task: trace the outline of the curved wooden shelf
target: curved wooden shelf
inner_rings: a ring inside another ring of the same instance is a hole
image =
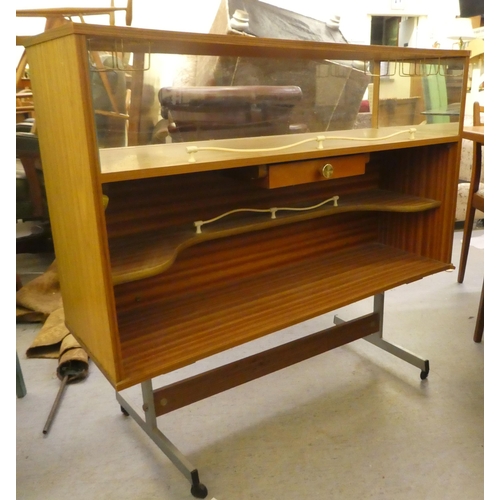
[[[372,190],[364,192],[342,196],[336,207],[329,203],[311,211],[292,212],[280,211],[273,220],[270,213],[241,213],[230,215],[203,227],[202,233],[197,235],[195,225],[171,229],[162,233],[157,231],[137,234],[130,236],[111,239],[109,243],[113,281],[115,285],[143,279],[162,273],[172,266],[180,252],[184,249],[207,241],[270,228],[282,225],[304,221],[346,212],[372,211],[409,213],[430,210],[440,206],[442,202],[384,190]]]

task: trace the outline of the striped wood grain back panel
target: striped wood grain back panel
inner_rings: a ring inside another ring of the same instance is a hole
[[[120,331],[125,370],[132,384],[134,377],[150,377],[176,369],[213,354],[331,311],[348,304],[444,269],[439,262],[426,259],[371,241],[362,242],[362,238],[368,238],[366,228],[349,236],[340,234],[338,225],[333,230],[348,247],[335,248],[333,239],[328,240],[332,248],[321,248],[322,253],[315,253],[306,247],[306,241],[301,248],[294,247],[294,235],[288,234],[289,247],[282,253],[272,240],[249,246],[243,241],[234,248],[235,242],[226,239],[190,248],[175,264],[171,271],[143,281],[142,286],[135,282],[116,287]],[[326,218],[313,222],[325,222]]]
[[[310,205],[333,196],[373,189],[378,186],[378,171],[367,167],[367,174],[360,176],[270,190],[254,186],[250,181],[232,178],[219,171],[113,183],[105,186],[109,201],[106,216],[108,234],[110,238],[143,232],[190,224],[197,220],[206,220],[238,208],[262,208]]]
[[[452,241],[456,200],[456,187],[458,179],[457,143],[437,145],[380,153],[376,157],[381,169],[381,187],[422,197],[434,199],[441,202],[441,206],[435,210],[412,214],[388,213],[381,218],[381,242],[427,257],[449,263],[451,262]]]

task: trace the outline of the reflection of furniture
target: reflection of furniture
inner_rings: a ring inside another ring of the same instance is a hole
[[[169,87],[160,89],[159,96],[162,117],[168,120],[168,130],[174,142],[284,134],[290,133],[290,116],[294,106],[302,97],[301,88],[294,86],[242,86],[240,87]]]
[[[286,40],[276,40],[92,26],[76,25],[32,39],[28,46],[44,158],[54,234],[67,325],[117,391],[141,384],[143,392],[145,418],[118,391],[117,398],[125,414],[132,416],[192,483],[192,494],[203,499],[207,494],[196,469],[157,428],[156,417],[360,338],[365,339],[417,367],[423,380],[429,375],[429,362],[383,339],[384,291],[451,268],[453,212],[460,139],[456,125],[421,126],[413,138],[406,127],[391,127],[390,132],[401,134],[390,138],[383,128],[362,131],[340,131],[350,140],[334,139],[320,144],[320,137],[310,133],[139,146],[98,150],[92,117],[89,78],[83,71],[87,48],[109,51],[120,41],[140,54],[152,50],[152,62],[158,53],[220,54],[278,60],[290,58],[307,68],[310,60],[421,58],[429,56],[457,57],[454,52],[375,47],[309,43]],[[155,390],[151,379],[247,342],[372,296],[375,304],[371,313],[348,321],[335,318],[335,326]],[[224,174],[229,170],[240,171],[261,166],[268,179],[279,179],[279,188],[261,187],[261,180]],[[105,212],[100,202],[103,192],[110,198]],[[190,148],[206,146],[189,157]],[[60,113],[51,112],[56,103]]]
[[[456,102],[450,102],[447,80],[447,76],[444,73],[444,68],[436,64],[424,65],[424,75],[422,79],[425,107],[425,111],[422,112],[426,119],[427,123],[448,123],[452,121],[456,122],[461,114],[460,105],[460,101]],[[461,81],[454,78],[453,80],[455,87],[453,94],[455,96],[459,95],[455,86]]]
[[[378,126],[382,127],[394,125],[413,125],[418,123],[417,108],[421,97],[410,97],[408,98],[380,99],[379,104]]]
[[[219,54],[218,57],[208,58],[204,56],[195,59],[189,58],[194,67],[190,68],[182,82],[174,82],[175,85],[184,86],[214,85],[223,86],[263,85],[295,85],[301,88],[303,97],[293,110],[292,122],[306,125],[309,131],[319,132],[336,130],[351,129],[355,123],[360,103],[371,78],[367,71],[367,65],[345,59],[341,61],[325,60],[309,61],[307,70],[293,58],[269,59],[242,57],[236,59],[228,55]],[[222,0],[209,33],[243,37],[252,36],[264,39],[304,40],[319,42],[343,44],[349,50],[348,44],[337,23],[326,22],[322,19],[317,19],[257,0]],[[244,10],[248,15],[248,22],[239,27],[232,18],[236,10]]]
[[[484,213],[484,187],[480,189],[480,183],[482,167],[482,148],[484,145],[484,125],[481,121],[481,115],[484,111],[484,107],[480,106],[478,102],[475,102],[473,111],[474,115],[474,125],[471,127],[464,127],[463,132],[463,139],[469,140],[473,141],[473,161],[468,201],[464,226],[464,230],[458,275],[458,282],[463,283],[474,222],[474,216],[477,209]],[[483,286],[474,337],[475,342],[480,342],[482,338],[484,321],[484,283]]]
[[[127,103],[131,92],[126,87],[126,75],[124,71],[116,68],[116,57],[112,55],[102,56],[94,51],[91,55],[91,64],[93,69],[91,75],[92,98],[94,107],[97,135],[100,147],[117,147],[126,145],[127,139],[127,128],[129,117]]]

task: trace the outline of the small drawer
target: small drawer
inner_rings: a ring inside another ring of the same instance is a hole
[[[261,185],[270,189],[315,182],[323,181],[364,174],[366,164],[369,160],[369,154],[358,154],[352,155],[290,162],[268,165],[267,174],[264,178],[260,179]]]

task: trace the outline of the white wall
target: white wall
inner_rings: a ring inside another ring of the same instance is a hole
[[[352,0],[333,2],[322,0],[267,0],[267,3],[291,10],[310,17],[327,20],[336,14],[341,17],[341,31],[350,43],[370,44],[371,15],[386,16],[417,17],[416,29],[412,39],[412,46],[421,47],[431,47],[436,41],[443,48],[451,48],[452,41],[446,38],[446,27],[459,13],[459,0]],[[133,19],[132,26],[145,28],[183,31],[206,32],[210,29],[221,0],[184,0],[175,3],[169,0],[162,1],[154,0],[135,0],[133,6]],[[45,19],[16,17],[16,35],[32,35],[44,31]],[[106,7],[110,6],[110,0],[43,0],[44,8],[81,6]],[[16,9],[40,8],[40,0],[16,0]],[[108,16],[93,16],[87,18],[87,22],[102,24],[109,24]],[[125,25],[125,15],[119,12],[116,16],[117,25]],[[126,0],[115,0],[115,6],[126,6]],[[17,47],[17,61],[21,55],[23,48]]]
[[[291,10],[310,17],[327,20],[336,15],[341,16],[340,29],[350,43],[369,44],[371,31],[371,15],[386,16],[413,17],[417,18],[416,27],[412,36],[410,46],[427,48],[437,43],[443,48],[451,48],[453,43],[446,35],[446,28],[459,13],[459,0],[344,0],[335,2],[320,0],[267,0],[267,3]],[[132,26],[148,28],[181,31],[206,32],[210,29],[221,0],[184,0],[175,3],[170,0],[161,1],[155,0],[135,0],[133,6],[133,19]],[[32,18],[16,17],[16,35],[32,35],[44,31],[45,18]],[[47,8],[80,6],[109,7],[111,0],[43,0],[43,6]],[[40,7],[40,0],[16,0],[16,9],[27,9]],[[109,24],[108,16],[93,16],[87,18],[87,22]],[[125,13],[117,13],[116,21],[120,26],[125,24]],[[126,6],[126,0],[115,0],[115,6]],[[21,55],[23,48],[17,47],[16,64]]]
[[[419,16],[418,37],[418,46],[429,47],[437,40],[444,46],[447,42],[442,30],[455,16],[459,15],[459,0],[352,0],[333,2],[322,0],[267,0],[268,3],[315,18],[328,20],[332,15],[341,15],[341,30],[350,43],[369,44],[371,15],[396,16]],[[148,28],[183,31],[206,32],[210,27],[221,0],[184,0],[175,3],[170,0],[161,1],[155,0],[135,0],[133,7],[133,26]],[[44,30],[44,18],[16,18],[16,35],[32,35]],[[99,6],[106,7],[110,5],[110,0],[43,0],[43,7]],[[40,8],[40,0],[16,0],[16,9]],[[88,22],[108,24],[108,18],[91,17]],[[117,23],[124,24],[124,16],[117,14]],[[115,0],[115,5],[125,5],[127,0]],[[393,3],[398,4],[396,9]]]
[[[313,17],[320,19],[327,19],[333,15],[341,16],[340,29],[350,43],[370,44],[370,38],[371,16],[419,17],[414,46],[423,47],[431,47],[434,42],[438,41],[444,49],[448,44],[444,28],[459,14],[459,0],[352,0],[333,2],[326,2],[322,0],[268,0],[269,3]]]
[[[203,32],[208,31],[221,0],[184,0],[175,3],[171,0],[134,0],[133,5],[133,19],[132,26],[145,28],[184,31]],[[84,6],[101,7],[110,7],[110,0],[42,0],[16,0],[16,10],[27,9],[61,7],[80,7]],[[16,35],[32,35],[44,30],[44,19],[16,17]],[[108,24],[109,17],[105,16],[93,16],[87,18],[87,22],[98,24]],[[117,12],[116,19],[118,24],[124,25],[124,14]],[[115,6],[126,6],[126,0],[115,0]]]

